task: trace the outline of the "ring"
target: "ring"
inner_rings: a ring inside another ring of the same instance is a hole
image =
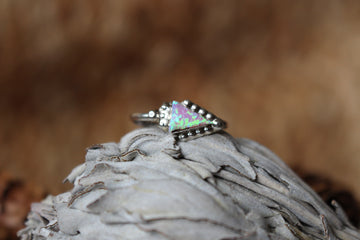
[[[136,113],[131,115],[132,122],[143,126],[156,125],[172,134],[176,140],[185,140],[211,134],[226,128],[226,122],[216,116],[203,108],[195,104],[188,100],[184,100],[183,102],[174,101],[165,103],[157,110],[152,110],[147,113]]]

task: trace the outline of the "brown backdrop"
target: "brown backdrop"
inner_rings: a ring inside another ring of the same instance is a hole
[[[164,101],[190,99],[214,112],[229,123],[228,132],[235,136],[251,138],[269,147],[292,166],[299,166],[307,171],[323,174],[347,186],[360,197],[359,177],[360,167],[360,3],[356,1],[237,1],[202,1],[198,0],[150,1],[146,0],[106,1],[41,0],[23,1],[4,0],[0,5],[0,168],[18,177],[31,181],[55,194],[70,187],[60,183],[72,169],[84,160],[85,148],[91,144],[119,140],[122,135],[135,128],[128,116],[133,112],[143,112],[157,107]]]

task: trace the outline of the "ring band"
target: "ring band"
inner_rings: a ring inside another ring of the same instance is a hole
[[[166,131],[170,132],[176,140],[185,140],[208,135],[226,128],[227,123],[205,109],[195,104],[188,100],[185,100],[181,103],[174,101],[165,103],[157,110],[153,110],[146,113],[135,113],[131,115],[132,122],[142,126],[157,125]]]
[[[156,111],[151,111],[148,113],[135,113],[131,115],[131,118],[134,123],[140,125],[147,125],[158,124],[160,120],[159,116],[157,116],[158,114],[154,112]]]

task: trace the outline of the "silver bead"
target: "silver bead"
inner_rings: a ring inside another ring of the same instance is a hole
[[[168,124],[168,120],[166,119],[161,119],[159,123],[160,126],[167,126]]]
[[[148,116],[152,118],[155,117],[156,113],[153,111],[149,111],[148,115],[150,115]]]
[[[183,103],[186,107],[187,106],[190,104],[190,101],[188,100],[184,100]]]
[[[191,106],[191,110],[194,111],[198,108],[198,106],[194,104]]]

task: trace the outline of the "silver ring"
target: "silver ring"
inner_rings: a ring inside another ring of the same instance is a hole
[[[226,128],[227,123],[205,109],[195,104],[188,100],[184,100],[183,102],[174,101],[165,103],[157,110],[152,110],[147,113],[137,113],[130,115],[133,122],[139,125],[145,126],[156,125],[169,132],[173,135],[176,140],[185,140],[211,134]]]

